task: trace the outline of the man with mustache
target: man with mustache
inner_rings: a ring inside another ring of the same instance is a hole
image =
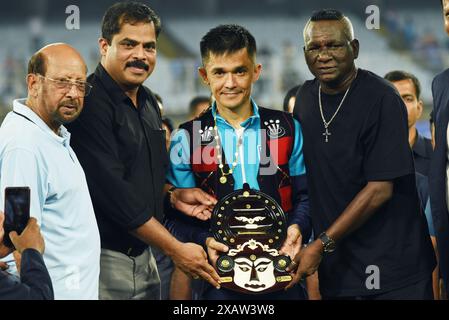
[[[55,299],[98,299],[100,239],[91,199],[83,170],[74,152],[70,146],[70,134],[64,126],[78,117],[83,107],[84,96],[88,95],[91,87],[86,81],[87,68],[80,54],[73,48],[65,44],[52,44],[43,48],[33,55],[29,62],[27,80],[28,98],[13,101],[13,111],[8,114],[0,128],[0,189],[2,196],[6,187],[29,186],[31,191],[30,212],[39,224],[46,243],[46,249],[43,256],[53,283]],[[0,199],[0,207],[4,207],[3,195]]]
[[[101,245],[100,299],[160,299],[160,282],[155,260],[148,245],[158,246],[181,270],[194,277],[203,277],[215,287],[219,287],[219,277],[207,260],[206,254],[201,246],[191,243],[182,243],[174,238],[158,221],[163,213],[165,174],[168,163],[165,141],[165,134],[157,101],[151,91],[142,85],[154,70],[156,59],[156,43],[161,27],[159,18],[153,10],[144,4],[136,2],[120,2],[109,8],[105,14],[102,24],[102,35],[99,41],[101,61],[94,73],[88,78],[93,87],[92,93],[86,101],[84,110],[79,119],[68,128],[73,135],[72,144],[85,171],[99,225]],[[199,215],[216,200],[198,190],[178,190],[171,192],[172,205],[193,215]]]

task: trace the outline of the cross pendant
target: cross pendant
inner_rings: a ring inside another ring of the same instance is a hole
[[[333,135],[329,132],[327,126],[325,129],[327,130],[321,135],[325,136],[325,141],[327,144],[329,140],[329,136]]]

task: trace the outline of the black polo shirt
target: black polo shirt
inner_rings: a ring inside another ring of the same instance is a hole
[[[429,172],[431,157],[433,150],[431,140],[421,135],[417,131],[416,140],[412,148],[413,152],[415,166],[415,170],[422,175],[427,177]]]
[[[310,210],[315,236],[328,229],[369,181],[392,181],[394,185],[392,198],[374,213],[362,226],[340,241],[333,253],[325,254],[319,268],[320,290],[324,297],[364,296],[377,294],[400,288],[430,277],[435,261],[424,215],[421,210],[416,188],[412,153],[408,141],[407,112],[403,101],[391,85],[373,73],[359,69],[358,76],[353,82],[346,99],[328,129],[331,134],[326,143],[324,126],[321,118],[318,100],[318,80],[307,81],[298,93],[294,115],[301,123],[304,139],[304,154],[309,190]],[[322,94],[323,112],[326,120],[332,119],[344,94],[332,95]],[[370,287],[367,283],[374,269],[378,271],[379,287]]]
[[[134,106],[131,100],[105,70],[100,63],[94,73],[88,77],[88,81],[93,87],[90,95],[86,97],[83,110],[79,118],[67,127],[71,134],[71,143],[85,172],[100,232],[102,248],[110,249],[132,255],[139,254],[148,246],[129,233],[145,223],[154,216],[160,219],[163,211],[163,188],[168,160],[165,144],[165,132],[162,128],[160,112],[157,103],[149,89],[141,86],[138,91],[138,108]]]

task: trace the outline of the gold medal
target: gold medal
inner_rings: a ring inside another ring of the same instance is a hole
[[[237,162],[239,158],[239,154],[238,151],[243,142],[241,137],[239,137],[236,149],[237,150],[234,154],[235,158],[233,162],[232,163],[232,167],[229,167],[228,171],[226,174],[223,170],[225,166],[222,161],[222,154],[218,154],[217,155],[218,167],[221,172],[222,176],[218,179],[221,184],[225,184],[227,183],[227,179],[226,175],[232,174],[237,165]],[[222,148],[220,145],[220,137],[218,132],[218,128],[216,122],[216,118],[214,117],[215,126],[214,127],[214,139],[216,143],[215,147],[217,151],[217,153],[219,153]]]

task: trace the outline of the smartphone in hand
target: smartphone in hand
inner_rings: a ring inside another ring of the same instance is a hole
[[[9,233],[12,231],[16,231],[19,235],[22,233],[26,226],[30,217],[30,187],[6,187],[5,190],[5,209],[4,207],[5,219],[4,226],[5,234],[3,242],[7,247],[12,248],[14,247],[9,237]]]

